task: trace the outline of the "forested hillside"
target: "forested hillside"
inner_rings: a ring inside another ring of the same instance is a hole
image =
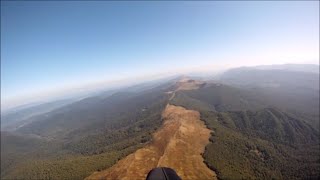
[[[260,94],[262,100],[268,105],[275,106],[287,111],[291,112],[307,121],[312,125],[319,127],[319,75],[319,67],[317,64],[310,67],[302,65],[290,67],[283,65],[284,66],[279,65],[272,69],[272,66],[266,66],[251,68],[237,68],[229,70],[221,75],[219,79],[222,83],[226,84]],[[284,68],[284,70],[278,69],[280,68]],[[315,69],[318,69],[316,74]],[[264,67],[263,70],[260,69]]]
[[[165,92],[171,87],[171,82],[160,86],[136,92],[118,92],[106,98],[96,97],[88,98],[56,110],[38,116],[36,120],[14,132],[9,133],[3,132],[1,138],[1,179],[8,179],[21,178],[26,179],[81,179],[91,174],[92,172],[110,167],[118,160],[142,146],[151,139],[151,135],[161,124],[161,114],[167,102],[168,96]]]
[[[203,155],[206,165],[217,173],[218,178],[225,179],[316,179],[320,177],[319,140],[319,130],[315,124],[319,124],[319,117],[316,110],[320,107],[316,100],[311,100],[307,98],[318,98],[316,94],[301,93],[298,97],[284,95],[282,90],[274,90],[274,98],[253,84],[248,87],[221,82],[211,82],[195,81],[184,79],[186,86],[180,86],[175,80],[157,85],[134,86],[132,90],[130,88],[114,92],[106,96],[102,94],[87,98],[48,112],[34,116],[31,122],[11,132],[1,131],[1,179],[80,179],[85,178],[95,171],[105,170],[139,148],[144,147],[151,139],[152,135],[162,124],[161,114],[168,103],[173,105],[182,106],[187,109],[199,111],[202,119],[212,131],[209,144],[207,145]],[[300,99],[302,108],[289,102],[298,102]],[[280,82],[280,88],[286,82]],[[196,85],[196,89],[191,85]]]
[[[282,109],[282,105],[279,109],[276,103],[272,104],[267,101],[262,101],[265,97],[258,90],[257,92],[236,88],[218,83],[219,84],[209,84],[201,89],[181,92],[180,91],[170,103],[191,109],[198,110],[201,114],[201,119],[205,121],[207,125],[212,131],[210,142],[203,155],[208,166],[217,172],[219,178],[224,179],[298,179],[305,178],[316,179],[320,177],[319,140],[319,130],[304,119]]]
[[[33,121],[35,116],[46,113],[63,106],[71,103],[76,100],[72,99],[62,99],[64,100],[59,100],[51,102],[43,103],[39,105],[35,105],[30,107],[21,108],[21,109],[17,108],[8,112],[5,112],[1,113],[1,130],[8,131],[13,131],[24,125]]]
[[[210,1],[126,0],[0,0],[1,61],[0,180],[183,180],[320,180],[320,55],[319,50],[320,28],[319,24],[320,0],[239,0],[214,0]]]

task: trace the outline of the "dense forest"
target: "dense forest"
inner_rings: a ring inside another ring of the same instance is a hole
[[[34,117],[36,120],[14,132],[2,132],[1,137],[1,179],[83,179],[93,172],[108,168],[114,164],[120,159],[133,152],[151,140],[151,134],[162,124],[161,114],[168,100],[168,96],[165,92],[169,86],[163,84],[160,88],[154,88],[132,92],[117,92],[105,98],[97,97],[85,99],[67,106],[62,107],[51,112]]]
[[[270,106],[265,102],[261,101],[264,97],[260,96],[249,91],[220,84],[211,84],[201,89],[189,91],[179,92],[171,102],[173,104],[196,110],[201,113],[201,118],[212,131],[210,141],[205,150],[204,157],[206,164],[212,169],[216,171],[219,179],[317,179],[320,177],[319,140],[319,130],[312,125],[314,121],[308,121],[274,106]]]
[[[298,87],[295,83],[288,83],[282,79],[275,79],[271,82],[280,85],[263,88],[255,82],[246,86],[234,85],[230,73],[226,81],[215,80],[204,83],[199,89],[178,91],[172,94],[176,86],[176,79],[162,83],[147,84],[118,91],[108,92],[73,102],[48,112],[37,114],[27,119],[27,124],[17,129],[10,131],[1,131],[1,179],[83,179],[95,171],[100,171],[112,166],[119,160],[150,142],[152,135],[162,124],[161,114],[168,103],[199,111],[201,116],[207,127],[212,130],[209,144],[206,147],[203,157],[208,167],[215,171],[219,179],[319,179],[320,175],[319,140],[319,108],[317,89],[312,89],[313,86]],[[307,75],[307,79],[314,79]]]

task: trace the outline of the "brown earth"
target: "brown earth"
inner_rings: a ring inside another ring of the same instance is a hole
[[[156,167],[169,167],[174,169],[181,178],[185,180],[192,179],[202,180],[211,179],[217,179],[215,172],[211,170],[203,163],[203,159],[201,155],[204,151],[205,146],[209,143],[210,130],[205,127],[204,123],[200,120],[200,116],[199,112],[191,110],[186,110],[185,108],[168,104],[165,109],[162,115],[164,121],[162,127],[153,134],[153,140],[149,144],[124,158],[110,168],[100,172],[96,172],[85,179],[113,179],[132,180],[139,179],[144,180],[150,170]]]
[[[176,91],[181,90],[190,90],[197,89],[206,84],[206,83],[202,81],[189,79],[188,78],[185,78],[181,79],[181,80],[177,82],[176,87]]]
[[[169,101],[173,99],[175,95],[176,92],[182,90],[191,90],[198,89],[206,85],[206,82],[197,80],[193,80],[185,77],[176,82],[174,89],[176,90],[166,92],[167,94],[171,94],[171,98],[170,96]]]

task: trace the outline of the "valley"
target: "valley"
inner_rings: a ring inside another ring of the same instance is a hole
[[[1,5],[1,69],[0,180],[298,180],[320,180],[320,116],[319,1],[138,1],[40,1],[2,0]]]
[[[1,179],[145,179],[149,171],[156,167],[172,167],[182,179],[302,179],[306,177],[316,179],[320,176],[319,145],[319,115],[318,88],[311,84],[302,87],[285,79],[292,74],[301,74],[297,72],[276,71],[282,79],[273,78],[269,80],[280,86],[270,86],[266,89],[265,84],[269,82],[252,81],[251,86],[241,86],[234,83],[254,77],[257,71],[244,71],[240,69],[233,73],[227,73],[219,78],[223,80],[205,80],[197,78],[178,77],[124,88],[111,92],[106,92],[65,105],[44,113],[31,116],[28,120],[18,119],[19,114],[11,114],[26,125],[21,127],[1,132]],[[305,78],[315,81],[317,74],[309,74]],[[297,79],[298,83],[308,83],[303,79]],[[230,81],[237,78],[241,78],[236,81]],[[298,107],[295,102],[301,102]],[[247,76],[240,76],[243,72]],[[41,109],[34,106],[34,110]]]
[[[149,171],[156,167],[168,167],[173,168],[182,179],[190,180],[195,179],[216,179],[216,174],[204,164],[204,160],[202,156],[205,147],[209,142],[210,130],[206,128],[203,121],[201,121],[199,112],[192,110],[188,110],[182,107],[168,104],[162,114],[163,124],[153,135],[150,143],[144,147],[129,155],[110,168],[100,172],[96,172],[86,178],[87,180],[102,179],[117,179],[128,180],[132,179],[143,180],[145,179]],[[170,99],[174,98],[174,93],[179,90],[196,89],[198,88],[200,83],[196,81],[190,81],[183,79],[178,82],[177,86]]]

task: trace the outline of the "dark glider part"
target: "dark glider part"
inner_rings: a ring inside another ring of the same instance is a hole
[[[146,180],[181,180],[181,179],[173,169],[165,167],[159,167],[151,170],[148,174]]]

